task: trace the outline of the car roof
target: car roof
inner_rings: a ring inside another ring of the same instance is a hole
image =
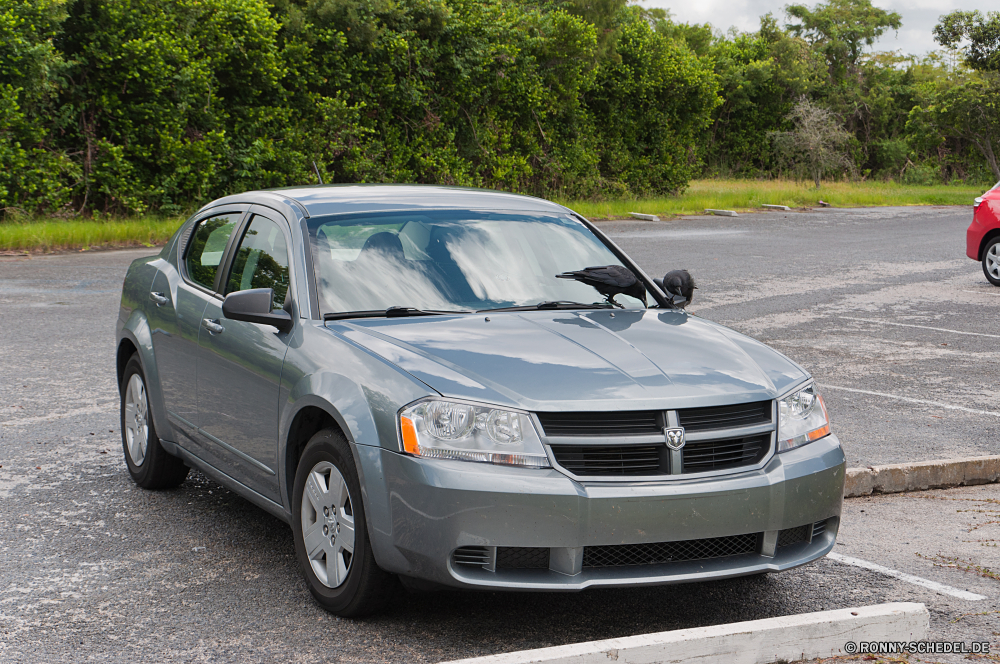
[[[551,212],[567,213],[568,209],[555,203],[534,197],[492,190],[432,185],[394,184],[388,185],[343,184],[288,187],[248,192],[219,199],[205,207],[242,202],[252,202],[263,197],[279,197],[291,201],[310,218],[336,214],[428,209],[462,209]]]

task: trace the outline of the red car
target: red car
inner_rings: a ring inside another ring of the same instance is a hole
[[[995,286],[1000,286],[1000,182],[982,196],[975,199],[973,220],[967,231],[967,255],[974,260],[981,261],[986,278]]]

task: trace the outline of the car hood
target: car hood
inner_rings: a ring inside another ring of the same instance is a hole
[[[678,310],[497,312],[492,314],[341,321],[327,324],[332,331],[404,370],[442,395],[542,411],[676,408],[731,404],[772,398],[808,376],[800,366],[760,343],[716,324]]]

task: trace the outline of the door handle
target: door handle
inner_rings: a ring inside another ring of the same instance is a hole
[[[219,334],[225,331],[224,326],[220,324],[218,320],[209,319],[205,318],[207,319],[203,319],[202,324],[210,333],[215,334]]]
[[[170,303],[170,298],[160,292],[150,292],[150,298],[158,307]]]

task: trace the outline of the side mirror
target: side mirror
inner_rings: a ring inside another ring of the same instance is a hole
[[[292,318],[288,312],[280,309],[272,310],[273,291],[269,288],[261,288],[235,292],[228,295],[223,302],[222,307],[223,315],[227,318],[234,320],[270,325],[283,332],[290,330],[293,324]]]

